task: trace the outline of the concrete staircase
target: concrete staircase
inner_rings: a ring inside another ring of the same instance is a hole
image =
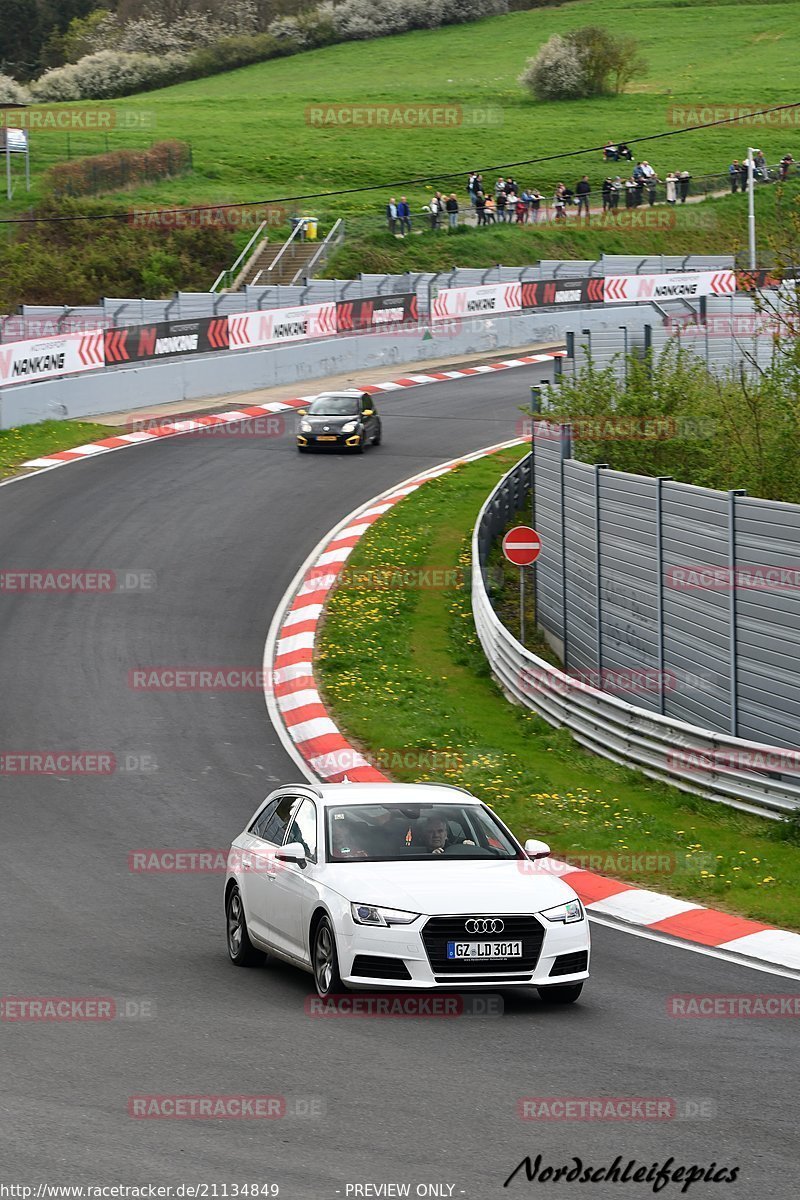
[[[295,239],[281,256],[275,267],[270,269],[281,250],[282,243],[268,242],[263,243],[246,267],[237,283],[237,289],[249,285],[290,285],[298,273],[302,276],[303,269],[319,247],[319,241],[300,241]]]

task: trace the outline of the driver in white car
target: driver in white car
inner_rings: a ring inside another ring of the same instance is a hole
[[[437,816],[430,816],[420,821],[419,832],[421,837],[420,844],[421,851],[439,855],[444,854],[448,846],[456,844],[475,845],[473,840],[464,838],[450,839],[448,827],[444,818]]]

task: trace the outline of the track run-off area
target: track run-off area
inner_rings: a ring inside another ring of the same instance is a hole
[[[384,444],[361,457],[296,454],[291,420],[282,437],[172,437],[89,459],[0,487],[0,562],[6,570],[106,571],[148,582],[125,592],[50,595],[0,594],[0,723],[6,750],[112,754],[118,768],[106,775],[2,775],[0,867],[3,997],[113,997],[122,1016],[110,1021],[0,1021],[0,1060],[5,1174],[21,1183],[277,1184],[286,1200],[335,1200],[366,1184],[439,1185],[443,1196],[481,1198],[511,1194],[648,1197],[652,1183],[527,1182],[524,1170],[502,1185],[526,1155],[550,1165],[628,1163],[740,1167],[736,1183],[693,1183],[689,1196],[792,1196],[796,1187],[796,1019],[675,1019],[667,1010],[674,995],[799,994],[796,981],[595,923],[592,976],[578,1005],[560,1011],[520,996],[507,996],[502,1017],[319,1019],[306,1012],[312,977],[281,965],[239,972],[227,962],[220,873],[142,873],[130,869],[131,855],[146,848],[224,849],[270,789],[301,777],[269,721],[259,680],[249,690],[164,692],[132,687],[131,671],[144,668],[234,668],[259,673],[269,623],[300,565],[327,532],[357,506],[418,472],[515,436],[530,385],[548,377],[549,363],[412,388],[378,398]],[[128,1098],[143,1095],[285,1096],[286,1116],[276,1120],[136,1119]],[[523,1121],[517,1107],[521,1097],[656,1097],[678,1101],[674,1119]],[[677,1182],[658,1194],[681,1195]]]

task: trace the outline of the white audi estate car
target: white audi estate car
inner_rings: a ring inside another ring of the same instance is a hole
[[[489,807],[459,787],[429,784],[302,784],[279,788],[266,799],[231,847],[224,886],[228,952],[234,965],[252,967],[271,955],[312,972],[319,995],[325,997],[351,989],[455,989],[536,987],[543,999],[561,1004],[576,1001],[588,975],[590,944],[589,924],[581,902],[566,882],[537,861],[550,854],[546,843],[530,840],[523,847]]]

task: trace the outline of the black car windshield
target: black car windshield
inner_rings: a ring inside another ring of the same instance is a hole
[[[319,398],[312,402],[308,411],[310,415],[319,416],[353,416],[359,413],[359,402],[357,398],[345,396],[328,396]]]
[[[478,803],[448,805],[387,803],[370,805],[337,805],[328,809],[326,816],[327,859],[332,862],[351,861],[402,861],[412,859],[515,859],[523,856],[490,812]]]

